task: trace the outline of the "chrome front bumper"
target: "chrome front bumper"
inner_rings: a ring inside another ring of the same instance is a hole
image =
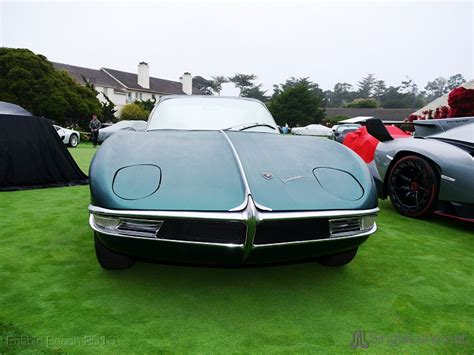
[[[220,248],[232,248],[241,250],[244,259],[248,257],[250,253],[258,249],[296,245],[322,244],[351,239],[363,239],[374,233],[377,228],[375,221],[369,226],[364,226],[362,222],[364,217],[375,217],[380,209],[376,208],[365,210],[353,210],[286,212],[263,211],[257,207],[250,195],[245,206],[241,211],[213,212],[171,211],[112,210],[90,205],[89,209],[90,215],[89,222],[92,229],[101,235],[139,240],[145,240],[149,242],[175,243],[175,245],[197,246],[206,246]],[[168,239],[161,239],[157,237],[145,237],[138,235],[131,235],[125,231],[121,231],[115,228],[105,228],[96,223],[94,216],[124,219],[130,219],[136,221],[164,221],[176,219],[184,219],[195,220],[241,222],[246,226],[245,240],[242,244],[217,242]],[[263,244],[256,244],[254,240],[259,223],[271,221],[296,221],[310,219],[326,219],[330,223],[334,222],[339,224],[345,220],[361,220],[360,229],[344,233],[335,233],[331,232],[328,238],[323,238]]]

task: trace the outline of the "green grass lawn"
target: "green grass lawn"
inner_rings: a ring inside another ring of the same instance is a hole
[[[129,271],[103,271],[96,262],[87,209],[89,198],[88,186],[0,193],[0,353],[133,353],[178,352],[223,353],[276,352],[350,352],[354,331],[364,330],[369,352],[431,352],[472,353],[474,349],[474,235],[470,226],[444,219],[420,221],[400,217],[387,201],[380,201],[379,231],[361,247],[355,260],[344,268],[326,268],[314,262],[255,268],[217,268],[138,263]],[[71,152],[85,173],[94,151],[90,145],[82,144]]]

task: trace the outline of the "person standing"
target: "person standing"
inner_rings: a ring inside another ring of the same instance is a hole
[[[89,124],[89,128],[91,132],[91,139],[93,143],[93,145],[95,148],[98,142],[98,136],[99,130],[101,127],[101,122],[97,119],[97,115],[95,114],[93,114]]]

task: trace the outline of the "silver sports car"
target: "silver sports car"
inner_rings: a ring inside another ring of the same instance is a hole
[[[394,138],[381,121],[376,119],[368,120],[366,124],[367,132],[379,141],[375,146],[372,162],[366,161],[376,182],[379,197],[384,198],[390,197],[393,205],[402,215],[417,218],[425,217],[434,212],[468,221],[474,223],[474,117],[468,118],[453,118],[415,122],[415,136],[407,138]]]

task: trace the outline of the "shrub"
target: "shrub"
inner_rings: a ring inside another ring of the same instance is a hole
[[[375,99],[369,98],[358,98],[349,103],[345,105],[345,107],[350,108],[376,108],[379,106],[377,101]]]
[[[148,118],[149,113],[139,105],[135,103],[131,103],[124,106],[120,114],[120,119],[123,120],[147,120]]]

